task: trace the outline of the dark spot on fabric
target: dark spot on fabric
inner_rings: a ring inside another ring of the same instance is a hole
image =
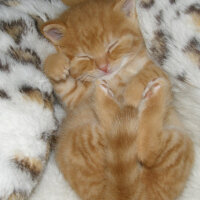
[[[180,15],[180,11],[177,10],[176,12],[176,16],[179,17]]]
[[[185,12],[187,13],[185,14],[195,13],[200,14],[200,4],[196,3],[197,4],[194,4],[188,7]]]
[[[51,151],[52,150],[54,150],[56,146],[58,137],[56,137],[58,136],[54,134],[49,138],[50,144]]]
[[[43,106],[44,109],[48,109],[52,111],[53,111],[53,104],[51,100],[52,100],[51,97],[48,96],[42,93],[38,88],[33,88],[25,85],[20,88],[20,92],[25,94],[24,97],[25,99],[31,101],[29,100],[34,101]]]
[[[9,66],[6,62],[4,65],[0,59],[0,71],[5,72],[10,72]]]
[[[198,41],[195,37],[193,38],[189,41],[187,45],[183,51],[186,52],[191,52],[195,53],[200,56],[200,41]]]
[[[50,133],[44,132],[41,133],[41,138],[45,143],[48,142],[50,135]]]
[[[28,93],[34,91],[39,89],[37,89],[27,85],[23,85],[20,89],[20,92],[23,93]]]
[[[20,92],[26,94],[29,99],[35,100],[42,104],[44,103],[43,100],[43,96],[41,92],[38,88],[34,88],[30,86],[24,85],[20,88]]]
[[[55,104],[57,104],[61,105],[61,102],[59,98],[54,91],[52,95],[53,101],[52,100],[53,104],[57,105]]]
[[[39,36],[44,37],[40,30],[41,27],[44,22],[39,16],[35,15],[30,15],[30,16],[34,22],[34,25]]]
[[[191,39],[183,50],[183,52],[187,54],[193,62],[197,64],[200,69],[200,41],[196,40],[198,39],[194,37],[194,38]]]
[[[24,20],[20,19],[16,20],[10,22],[0,21],[0,30],[7,32],[13,39],[17,45],[18,44],[19,44],[21,40],[27,29],[27,26]]]
[[[158,14],[156,16],[157,24],[160,25],[161,25],[161,24],[163,21],[163,10],[160,10]]]
[[[0,5],[3,5],[9,7],[13,7],[18,5],[19,3],[19,1],[15,0],[0,0]]]
[[[49,109],[53,110],[53,95],[51,94],[45,93],[44,92],[43,97],[45,108],[49,108]]]
[[[154,33],[154,38],[152,42],[152,47],[150,49],[151,54],[155,60],[159,65],[163,65],[165,60],[166,59],[169,52],[167,46],[167,41],[169,37],[161,30],[159,30]]]
[[[184,82],[186,81],[186,73],[184,72],[176,76],[176,77],[179,81]]]
[[[156,2],[153,0],[142,0],[140,4],[141,7],[147,9],[151,8],[154,4]]]
[[[176,0],[169,0],[169,1],[171,4],[175,4],[176,2]]]
[[[2,89],[0,89],[0,98],[3,99],[10,99],[10,98],[6,92]]]
[[[49,144],[50,146],[50,150],[56,149],[55,148],[57,141],[58,137],[57,139],[57,130],[52,133],[43,132],[41,136],[41,138],[44,142]]]
[[[0,5],[4,5],[5,6],[10,7],[10,6],[7,1],[3,0],[0,0]]]
[[[22,171],[27,172],[25,173],[30,173],[32,180],[36,179],[39,176],[42,169],[42,165],[40,160],[28,158],[29,157],[20,158],[17,157],[13,159],[13,161],[19,170],[20,169]]]
[[[50,18],[46,12],[45,14],[46,20],[50,20]]]
[[[18,189],[16,190],[14,190],[10,196],[9,194],[8,200],[18,200],[27,199],[28,197],[27,193],[24,191],[22,191]]]
[[[186,50],[194,50],[198,52],[199,54],[200,50],[200,42],[196,39],[198,38],[193,37],[195,38],[193,38],[189,41],[187,47],[186,45]]]
[[[44,98],[49,101],[53,102],[53,95],[46,92],[44,94]]]
[[[10,47],[9,52],[10,56],[17,61],[22,63],[23,64],[32,64],[38,69],[40,69],[41,65],[41,60],[40,58],[34,50],[27,48],[23,49],[19,47],[20,48],[16,48]]]

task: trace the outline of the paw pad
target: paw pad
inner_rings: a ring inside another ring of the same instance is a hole
[[[155,94],[156,94],[159,89],[161,88],[161,84],[160,79],[154,79],[150,82],[149,82],[143,94],[143,98],[150,98]]]
[[[106,81],[104,80],[100,81],[97,82],[97,83],[99,86],[103,91],[106,95],[113,97],[114,96],[113,92],[109,86],[108,85]]]

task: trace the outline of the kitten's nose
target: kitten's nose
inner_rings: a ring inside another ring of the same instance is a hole
[[[98,69],[106,73],[108,73],[109,68],[109,64],[107,58],[105,57],[101,57],[97,59],[95,59],[95,63]]]
[[[97,67],[102,71],[106,73],[108,73],[108,64],[104,64]]]

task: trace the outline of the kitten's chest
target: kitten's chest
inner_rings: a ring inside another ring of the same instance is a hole
[[[121,94],[122,92],[126,87],[131,80],[139,74],[139,73],[144,66],[144,64],[143,62],[139,63],[131,62],[133,63],[130,63],[126,66],[121,69],[117,74],[107,81],[109,84],[109,86],[116,95],[119,95],[119,93]]]

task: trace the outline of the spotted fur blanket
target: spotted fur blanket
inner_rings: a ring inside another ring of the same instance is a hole
[[[42,71],[42,64],[47,55],[55,51],[53,47],[42,37],[38,29],[41,22],[54,17],[65,8],[61,2],[57,0],[0,0],[0,200],[8,200],[27,199],[41,178],[49,156],[51,139],[58,127],[58,124],[63,114],[61,107],[57,104],[53,94],[52,86],[48,80],[44,75]]]

